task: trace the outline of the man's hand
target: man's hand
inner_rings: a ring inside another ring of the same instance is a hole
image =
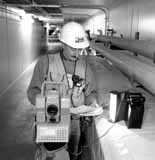
[[[95,108],[99,108],[100,106],[95,102],[90,105],[90,106]]]
[[[80,106],[84,104],[85,100],[83,89],[85,88],[85,82],[83,81],[82,80],[78,86],[78,84],[74,86],[73,87],[71,96],[72,100],[73,106],[76,107]]]
[[[73,106],[76,107],[80,106],[84,104],[84,94],[82,91],[81,94],[73,94],[71,95],[72,97],[71,96],[72,100]]]

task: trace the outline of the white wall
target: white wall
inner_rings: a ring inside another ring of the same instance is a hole
[[[84,26],[86,30],[90,30],[90,33],[93,34],[99,34],[98,30],[101,30],[104,35],[105,31],[105,13],[102,11],[96,14],[85,22],[84,25]]]
[[[15,12],[10,12],[5,9],[1,6],[0,7],[0,95],[4,92],[7,87],[17,79],[20,75],[32,62],[36,57],[39,52],[40,47],[38,46],[41,46],[42,26],[38,23],[29,23],[31,24],[25,23],[23,28],[22,26],[23,23],[22,23],[20,18],[19,15],[14,13]]]
[[[120,34],[123,34],[125,38],[126,37],[130,38],[134,38],[135,34],[136,31],[140,32],[140,39],[150,40],[154,40],[155,34],[155,9],[154,11],[155,5],[155,1],[153,0],[126,0],[126,2],[124,2],[110,12],[110,27],[115,29],[117,32],[116,36],[120,36]]]

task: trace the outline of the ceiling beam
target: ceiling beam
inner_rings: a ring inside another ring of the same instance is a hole
[[[9,6],[28,7],[35,7],[45,15],[45,14],[48,15],[48,13],[43,9],[42,8],[42,7],[57,8],[68,8],[83,9],[98,9],[104,12],[106,16],[105,18],[106,22],[106,26],[105,29],[106,31],[108,27],[109,29],[109,9],[107,8],[103,5],[71,5],[59,4],[61,5],[57,4],[59,5],[42,4],[38,4],[33,1],[35,0],[32,0],[32,3],[28,4],[19,4],[5,3]],[[28,1],[30,0],[25,0]]]
[[[64,16],[68,16],[73,17],[71,16],[75,17],[77,16],[84,17],[90,17],[90,15],[88,14],[84,14],[76,13],[72,14],[68,13],[63,13]]]
[[[10,6],[14,6],[29,7],[46,7],[49,8],[47,7],[52,8],[76,8],[91,9],[100,9],[107,8],[103,5],[63,5],[65,4],[60,5],[56,5],[42,4],[38,4],[33,1],[34,2],[29,4],[25,4],[15,3],[17,4],[13,3],[8,3],[6,4]],[[30,2],[29,0],[25,0],[25,1]]]
[[[12,3],[8,3],[3,1],[6,6],[13,7],[23,7],[21,8],[30,7],[34,7],[35,8],[44,15],[47,16],[45,15],[49,15],[48,14],[45,10],[40,7],[41,8],[37,8],[39,7],[34,0],[30,1],[32,0],[25,0],[23,1],[29,4],[24,4]]]
[[[78,8],[87,9],[100,9],[103,8],[101,9],[106,8],[104,5],[63,5],[62,8],[76,8],[80,9]]]
[[[44,15],[46,16],[48,14],[45,10],[41,8],[35,7],[38,11],[39,11]],[[28,1],[30,0],[23,0],[26,1],[33,5],[36,5],[36,2],[33,0]],[[30,1],[31,1],[31,2],[30,3]]]
[[[49,8],[47,7],[52,8],[59,8],[62,6],[60,5],[45,5],[33,3],[29,4],[23,4],[15,3],[17,4],[9,3],[5,3],[9,6],[15,6],[26,7],[24,8],[29,7],[42,7],[40,8],[45,7],[46,7]]]
[[[23,0],[29,4],[33,1],[27,0]]]

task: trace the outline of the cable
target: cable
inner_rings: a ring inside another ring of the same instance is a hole
[[[97,138],[88,145],[81,146],[84,148],[87,148],[96,143],[102,138],[107,135],[112,128],[113,128],[116,123],[113,123],[112,125],[104,134]],[[121,104],[120,102],[119,108],[116,114],[116,118],[118,115],[118,113],[120,109]]]
[[[35,142],[36,147],[39,148],[39,149],[41,152],[41,148],[40,144],[39,144]]]
[[[110,130],[114,127],[115,123],[112,124],[112,125],[104,134],[97,138],[89,144],[87,145],[82,146],[83,148],[87,148],[98,142],[99,140],[108,134]]]
[[[86,66],[85,71],[85,76],[84,74],[85,78],[85,86],[86,84],[87,80],[86,77],[87,79],[86,73],[87,75],[87,62],[88,64],[87,60],[87,56],[86,54],[85,63]],[[85,103],[86,105],[86,90],[85,88],[84,91]],[[84,87],[86,88],[86,86]]]
[[[80,146],[80,151],[76,153],[71,152],[71,151],[68,147],[67,150],[68,152],[75,156],[79,156],[82,152],[82,148]]]
[[[49,74],[49,56],[48,56],[48,53],[46,53],[46,56],[47,56],[47,69],[46,69],[45,77],[44,80],[46,81],[48,77],[48,74]],[[50,75],[50,76],[52,76]],[[50,77],[50,78],[52,78]]]
[[[113,124],[104,134],[97,138],[88,145],[81,146],[84,148],[86,148],[94,144],[103,137],[107,135],[112,128],[113,128],[116,123],[113,123]],[[120,102],[116,115],[116,121],[118,117],[118,114],[120,110],[122,103],[123,100],[124,100],[125,96],[125,92],[124,95],[122,99],[123,99],[122,101]]]

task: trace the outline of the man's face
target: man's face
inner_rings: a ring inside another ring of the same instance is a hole
[[[75,61],[79,58],[81,53],[82,53],[83,49],[79,49],[73,48],[69,46],[64,44],[64,52],[63,52],[66,59],[70,60],[71,61]]]

